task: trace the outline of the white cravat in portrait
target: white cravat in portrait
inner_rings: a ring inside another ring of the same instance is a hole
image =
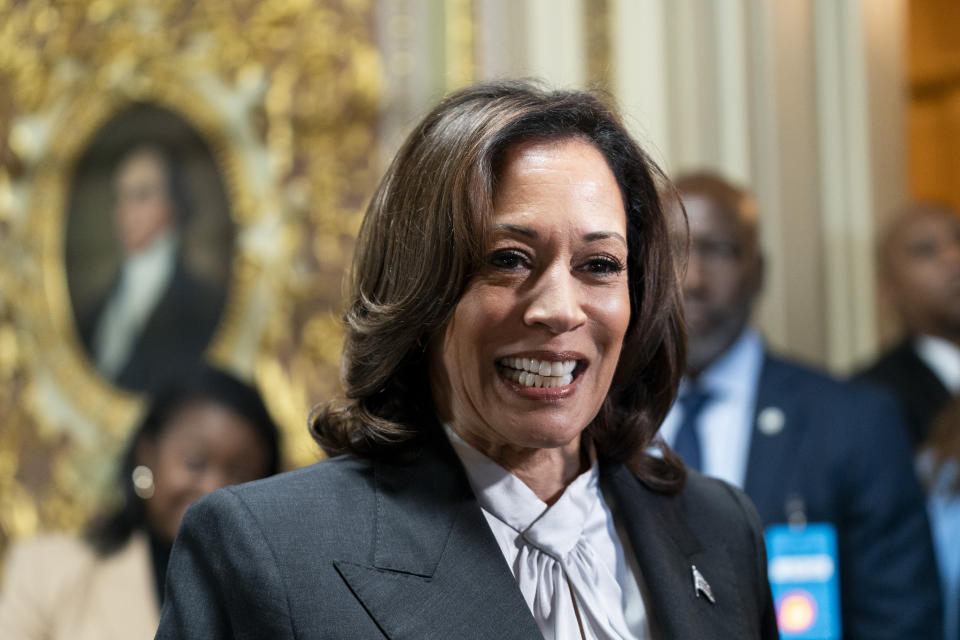
[[[462,440],[451,429],[445,428],[449,438],[466,471],[468,478],[488,523],[530,609],[546,640],[601,639],[644,639],[649,637],[645,608],[637,581],[638,569],[626,539],[618,535],[613,515],[599,486],[599,467],[595,460],[590,469],[576,478],[552,507],[543,502],[521,480]]]
[[[94,357],[98,370],[111,379],[115,379],[129,360],[137,340],[169,285],[174,273],[179,242],[178,235],[172,230],[167,230],[150,245],[126,259],[122,267],[118,285],[112,292],[96,325],[92,344]]]

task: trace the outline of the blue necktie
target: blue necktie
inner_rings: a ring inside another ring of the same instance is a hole
[[[702,468],[702,461],[700,440],[696,429],[699,417],[703,409],[711,398],[711,393],[698,387],[689,387],[678,399],[678,403],[682,411],[682,421],[675,440],[674,450],[683,460],[686,466],[699,470]]]

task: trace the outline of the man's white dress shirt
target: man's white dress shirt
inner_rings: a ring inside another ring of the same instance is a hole
[[[758,384],[764,357],[763,341],[758,333],[748,329],[709,367],[696,380],[699,388],[710,393],[710,399],[701,410],[697,426],[704,474],[722,479],[741,489],[744,485],[756,405]],[[681,406],[676,401],[661,426],[660,434],[669,445],[673,446],[683,418]],[[685,378],[681,383],[679,395],[683,394],[690,383]]]
[[[935,374],[941,381],[946,389],[954,396],[960,395],[960,348],[949,341],[939,337],[924,335],[915,338],[914,347],[918,356]]]

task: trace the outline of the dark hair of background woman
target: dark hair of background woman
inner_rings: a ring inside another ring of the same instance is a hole
[[[669,183],[659,168],[631,138],[615,112],[598,97],[583,91],[546,91],[529,82],[511,81],[476,85],[447,96],[411,133],[386,172],[368,208],[359,236],[354,259],[351,301],[345,316],[346,331],[342,371],[345,398],[315,411],[310,432],[329,455],[347,453],[371,457],[411,440],[435,423],[427,370],[426,346],[442,332],[472,276],[483,262],[498,174],[509,146],[525,141],[583,139],[597,148],[604,156],[619,185],[627,216],[631,318],[613,383],[600,412],[588,428],[600,454],[613,461],[626,462],[649,487],[665,492],[680,490],[686,476],[682,465],[668,449],[653,456],[647,451],[676,394],[685,358],[685,336],[675,264],[658,188]]]
[[[138,446],[145,441],[157,441],[172,423],[172,418],[182,409],[194,403],[208,401],[229,409],[250,422],[260,436],[267,455],[267,476],[278,472],[280,464],[279,433],[256,389],[225,372],[211,368],[203,367],[167,384],[154,398],[145,416],[131,435],[124,453],[117,478],[123,490],[121,504],[115,512],[93,521],[88,529],[86,538],[100,554],[107,555],[121,549],[135,531],[147,529],[145,502],[135,494],[132,481],[132,471],[138,464]]]

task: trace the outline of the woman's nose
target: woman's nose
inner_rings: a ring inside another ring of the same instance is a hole
[[[563,333],[574,329],[584,323],[587,317],[583,304],[581,288],[575,276],[565,266],[548,269],[537,280],[530,292],[529,302],[526,307],[523,321],[529,326],[541,325],[545,327],[555,334]]]

